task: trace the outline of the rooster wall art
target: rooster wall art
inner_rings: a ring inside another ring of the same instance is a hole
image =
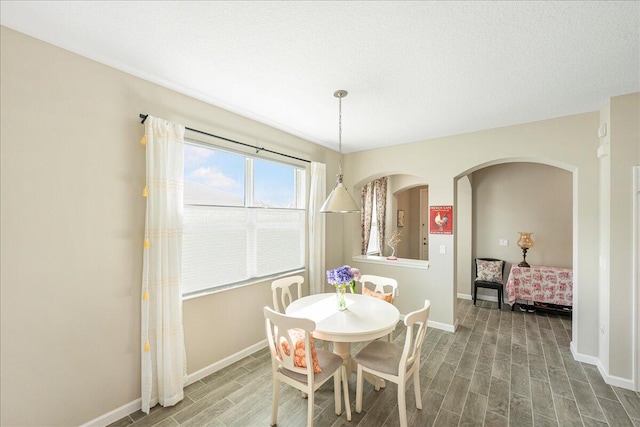
[[[431,225],[430,229],[431,234],[452,234],[452,206],[431,206],[430,209]]]
[[[442,218],[439,211],[434,220],[434,221],[439,228],[440,231],[443,231],[449,219],[447,214],[443,214]]]

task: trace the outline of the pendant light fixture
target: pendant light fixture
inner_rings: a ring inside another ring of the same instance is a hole
[[[339,168],[337,176],[337,182],[335,187],[330,194],[320,210],[321,213],[343,213],[360,212],[360,209],[343,184],[342,161],[342,119],[341,106],[342,98],[346,96],[348,92],[344,90],[338,90],[333,95],[339,99],[339,154],[340,152]]]

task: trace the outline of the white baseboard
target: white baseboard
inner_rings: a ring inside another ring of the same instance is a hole
[[[228,366],[237,361],[242,359],[267,346],[267,340],[265,339],[226,358],[212,364],[193,373],[188,375],[185,386],[187,386],[198,381],[203,378]]]
[[[571,353],[573,357],[576,361],[590,364],[596,366],[600,363],[598,358],[594,356],[585,355],[577,352],[573,341],[570,342],[570,347]]]
[[[599,361],[597,367],[600,373],[607,384],[626,389],[634,390],[634,384],[632,379],[627,379],[611,375],[608,374]]]
[[[428,320],[428,327],[431,327],[435,329],[439,329],[450,332],[455,332],[455,328],[454,326],[438,322],[435,322],[431,320]],[[400,320],[404,322],[405,315],[401,314],[400,316]]]
[[[94,419],[78,427],[102,427],[106,426],[127,416],[128,415],[141,409],[141,397],[135,400]]]
[[[483,300],[493,302],[497,302],[498,300],[497,296],[488,295],[484,295],[478,294],[477,296],[477,300]],[[469,294],[462,294],[458,293],[457,296],[458,299],[471,300],[473,299],[473,296]],[[504,305],[505,304],[509,304],[507,300],[503,300]]]
[[[437,329],[443,330],[449,332],[455,332],[455,328],[454,325],[451,325],[433,321],[429,319],[428,324],[428,326]]]
[[[188,375],[186,380],[185,387],[200,380],[201,379],[230,365],[235,362],[244,358],[263,348],[268,344],[266,339],[228,357]],[[104,427],[127,416],[128,415],[141,409],[141,397],[135,400],[96,418],[80,426],[81,427]]]
[[[599,358],[592,356],[582,354],[577,352],[574,345],[573,340],[570,344],[570,349],[573,357],[576,361],[590,364],[597,367],[602,377],[607,384],[631,390],[634,390],[634,385],[633,380],[610,375],[602,365]]]

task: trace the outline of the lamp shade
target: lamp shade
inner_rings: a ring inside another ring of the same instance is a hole
[[[530,236],[534,233],[528,232],[519,232],[520,236],[520,240],[516,243],[520,246],[520,248],[526,249],[524,248],[529,249],[533,247],[534,243]]]
[[[321,213],[343,213],[358,212],[361,210],[341,182],[339,182],[330,194],[320,210]]]

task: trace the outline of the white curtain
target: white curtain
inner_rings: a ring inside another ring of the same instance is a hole
[[[164,406],[172,406],[183,399],[183,389],[186,378],[186,364],[182,310],[181,277],[183,210],[183,165],[184,127],[163,120],[148,116],[145,122],[146,158],[146,185],[143,195],[147,196],[146,219],[143,262],[141,317],[141,360],[142,370],[141,381],[142,411],[148,413],[150,409],[158,403]]]
[[[324,292],[325,274],[325,215],[319,212],[323,204],[326,197],[326,165],[322,163],[311,162],[311,183],[309,205],[308,209],[309,233],[309,287],[311,295]]]

